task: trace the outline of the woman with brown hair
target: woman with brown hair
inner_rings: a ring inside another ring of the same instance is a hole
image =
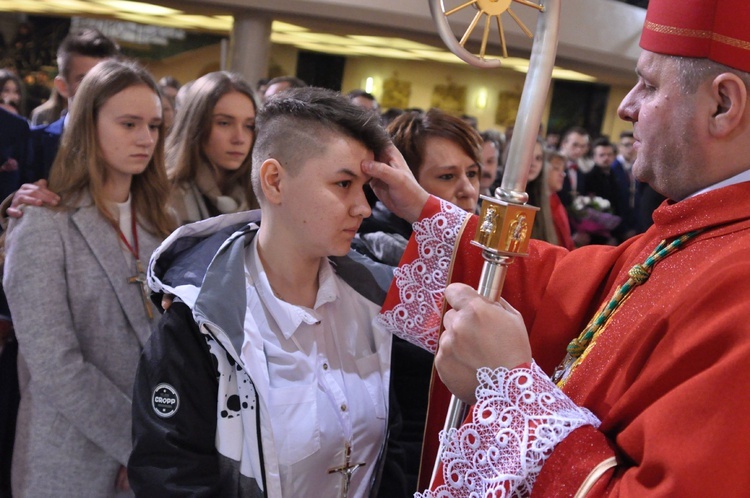
[[[191,83],[178,112],[172,131],[167,139],[166,156],[168,174],[173,187],[170,206],[175,210],[180,224],[197,221],[216,215],[248,210],[258,207],[251,185],[251,152],[255,137],[255,116],[258,108],[256,96],[249,84],[236,74],[221,71],[207,74]]]
[[[12,220],[7,234],[4,285],[14,322],[19,349],[19,375],[21,394],[12,470],[13,495],[21,496],[114,496],[117,489],[128,489],[125,467],[131,450],[131,403],[133,380],[140,353],[154,326],[158,314],[145,293],[143,267],[160,241],[170,232],[173,223],[164,205],[169,191],[163,161],[162,112],[157,86],[144,68],[129,62],[105,61],[94,67],[83,80],[50,175],[50,188],[61,197],[57,207],[25,206],[25,216]]]
[[[545,166],[547,153],[545,152],[542,138],[538,137],[533,150],[532,161],[530,166],[526,191],[529,197],[528,204],[539,208],[534,221],[531,237],[536,239],[544,240],[553,244],[560,244],[555,228],[550,205],[550,193],[547,176],[547,168]]]
[[[402,154],[417,180],[427,192],[450,202],[468,211],[473,212],[477,203],[479,192],[479,184],[482,165],[481,150],[483,142],[478,132],[462,120],[437,109],[431,109],[425,113],[417,112],[408,112],[398,117],[387,128],[395,145]]]
[[[408,111],[395,118],[387,128],[393,143],[403,156],[420,185],[431,194],[448,201],[467,211],[474,212],[478,203],[482,162],[481,154],[483,142],[478,132],[464,121],[437,109],[426,111]],[[377,201],[372,208],[372,215],[364,221],[353,243],[354,249],[379,262],[394,266],[398,264],[412,230],[411,225],[389,211],[381,202]]]
[[[481,153],[483,142],[478,132],[464,121],[437,109],[432,109],[426,112],[409,111],[394,119],[387,129],[395,146],[402,154],[420,185],[431,194],[448,201],[469,212],[474,212],[477,205],[482,164]],[[398,338],[394,338],[392,353],[392,388],[403,418],[403,430],[396,440],[405,450],[406,464],[404,469],[412,492],[416,491],[424,431],[433,355]],[[378,262],[394,266],[398,264],[412,231],[412,225],[397,217],[378,201],[372,208],[372,215],[364,220],[356,239],[352,243],[353,248]]]

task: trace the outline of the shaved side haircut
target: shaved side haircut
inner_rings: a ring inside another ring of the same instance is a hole
[[[295,175],[308,160],[320,156],[325,152],[330,141],[337,136],[344,136],[358,141],[377,156],[390,144],[390,140],[378,117],[371,112],[353,103],[346,97],[335,91],[314,87],[290,89],[268,101],[256,116],[256,131],[257,135],[252,157],[252,187],[260,203],[265,200],[260,186],[259,169],[266,159],[276,159],[290,174]]]

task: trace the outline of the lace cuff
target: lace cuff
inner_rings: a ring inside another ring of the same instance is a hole
[[[480,384],[476,391],[477,403],[472,410],[473,420],[457,429],[440,433],[443,446],[443,477],[445,483],[435,490],[415,495],[415,498],[510,497],[529,496],[535,481],[545,462],[556,446],[577,428],[587,425],[598,427],[600,422],[589,410],[577,406],[558,388],[536,364],[532,363],[531,368],[499,369],[493,371],[484,367],[476,373]]]
[[[436,214],[413,224],[413,237],[417,244],[418,257],[413,261],[399,266],[394,273],[394,284],[399,292],[399,304],[378,316],[378,320],[388,331],[414,344],[434,353],[437,347],[439,329],[442,317],[442,304],[445,287],[448,283],[449,273],[454,248],[464,220],[470,214],[446,201],[440,200],[440,210]]]

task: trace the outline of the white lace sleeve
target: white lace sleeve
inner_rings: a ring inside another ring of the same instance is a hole
[[[529,496],[537,476],[554,448],[575,429],[587,425],[598,427],[600,422],[589,410],[579,407],[558,388],[536,364],[532,363],[531,369],[519,368],[511,370],[500,368],[494,371],[484,368],[479,370],[477,376],[480,384],[476,391],[477,403],[473,409],[473,422],[440,434],[441,442],[444,446],[442,462],[444,482],[438,489],[415,495],[416,498],[521,497]]]
[[[439,213],[415,223],[413,227],[418,249],[418,257],[410,263],[398,267],[394,274],[394,282],[399,290],[399,304],[379,316],[380,323],[390,332],[414,344],[434,353],[436,349],[440,323],[444,290],[448,282],[450,265],[454,248],[463,222],[469,213],[441,199]]]

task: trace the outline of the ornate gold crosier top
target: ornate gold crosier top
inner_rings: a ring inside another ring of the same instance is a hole
[[[483,16],[486,16],[481,48],[479,57],[484,60],[490,31],[493,17],[497,26],[501,43],[504,58],[508,58],[507,46],[501,16],[507,12],[520,28],[529,38],[534,37],[532,33],[510,7],[514,2],[544,12],[544,6],[525,0],[470,0],[454,8],[444,11],[444,15],[447,17],[468,7],[472,6],[478,10],[470,25],[459,42],[462,47],[464,47],[470,36]]]

